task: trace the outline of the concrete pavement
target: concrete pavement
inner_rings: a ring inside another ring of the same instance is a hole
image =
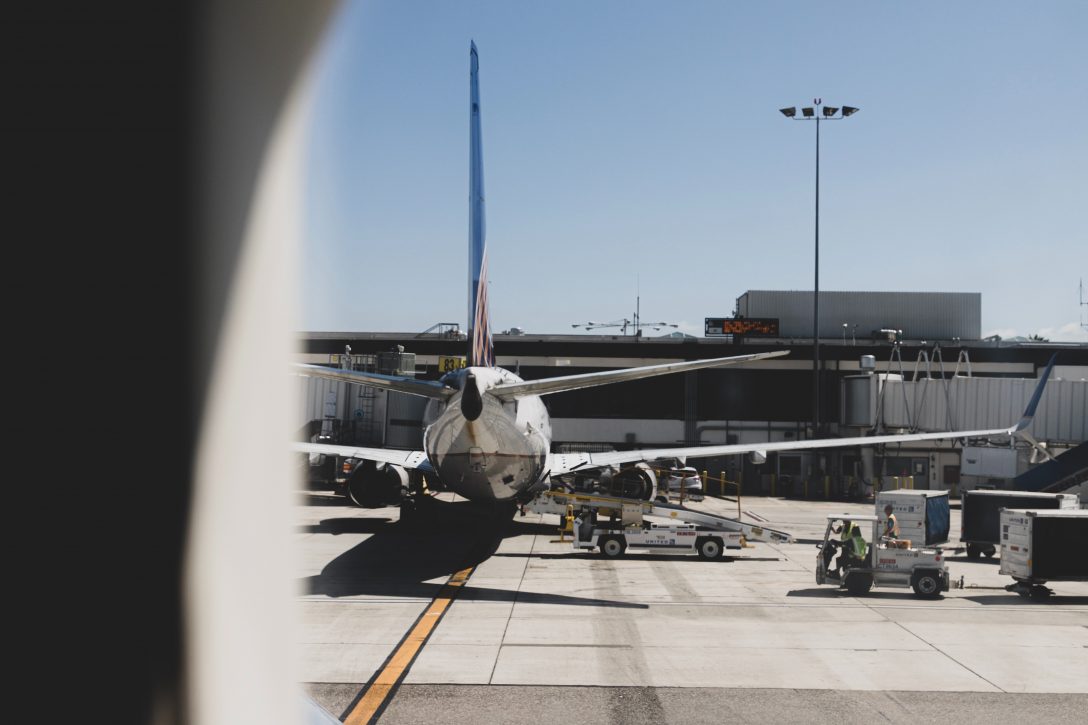
[[[532,718],[504,717],[505,722],[539,721],[541,707],[585,713],[588,721],[660,722],[723,715],[740,706],[739,722],[769,719],[751,714],[774,703],[779,720],[812,723],[834,718],[840,707],[822,712],[832,694],[861,722],[879,714],[896,722],[915,722],[940,709],[974,703],[964,714],[992,712],[991,723],[1022,708],[1038,721],[1088,703],[1088,583],[1051,583],[1056,595],[1047,601],[1030,601],[1003,590],[1011,578],[999,576],[997,561],[949,555],[951,575],[967,584],[937,600],[918,600],[909,589],[877,589],[857,599],[814,583],[816,548],[828,512],[872,513],[872,505],[759,498],[743,498],[742,508],[799,539],[788,545],[759,542],[716,563],[679,555],[632,554],[610,561],[557,542],[554,517],[489,515],[464,502],[441,502],[433,525],[414,531],[398,526],[396,509],[358,510],[311,491],[298,505],[300,682],[324,706],[338,716],[392,652],[453,572],[475,565],[471,577],[419,653],[381,721],[419,721],[429,706],[433,722],[463,722],[513,701]],[[735,503],[708,499],[691,507],[735,515]],[[959,534],[958,509],[953,509],[952,535]]]

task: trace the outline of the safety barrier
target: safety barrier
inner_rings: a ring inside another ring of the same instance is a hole
[[[888,490],[914,489],[914,476],[894,476],[890,477],[894,485]],[[879,493],[883,488],[883,477],[877,477],[874,481],[874,492]]]

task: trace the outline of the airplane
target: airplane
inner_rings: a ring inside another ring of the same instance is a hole
[[[364,385],[428,398],[424,416],[423,451],[412,451],[316,443],[295,443],[296,452],[331,455],[362,460],[348,478],[348,494],[359,505],[375,505],[418,482],[420,474],[470,501],[525,502],[553,480],[568,474],[598,471],[605,477],[619,478],[620,489],[635,498],[653,498],[657,478],[647,462],[664,458],[696,458],[748,453],[758,457],[772,451],[851,447],[915,441],[1018,435],[1030,440],[1026,433],[1054,363],[1050,361],[1021,420],[1011,427],[985,430],[895,434],[877,436],[598,452],[555,453],[551,452],[551,423],[542,396],[576,389],[780,357],[790,351],[777,351],[654,365],[526,381],[495,363],[487,294],[488,259],[485,236],[478,55],[474,42],[470,43],[470,74],[469,347],[466,367],[447,373],[436,381],[295,363],[294,370],[301,375]]]

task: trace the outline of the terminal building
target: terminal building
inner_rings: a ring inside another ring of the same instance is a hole
[[[1055,352],[1058,359],[1029,433],[1041,446],[1000,438],[770,453],[763,462],[744,456],[691,459],[690,465],[741,484],[743,493],[835,498],[856,491],[895,487],[958,491],[977,486],[1008,487],[1053,456],[1055,462],[1083,460],[1088,430],[1088,344],[981,339],[981,295],[970,293],[820,292],[818,375],[814,371],[812,292],[749,291],[740,297],[731,318],[708,318],[706,338],[632,335],[568,335],[498,334],[494,340],[497,363],[525,379],[786,349],[787,357],[561,393],[544,397],[552,418],[554,451],[605,450],[862,436],[905,431],[972,430],[1011,427],[1023,413],[1039,376]],[[300,378],[298,434],[308,439],[322,432],[340,443],[421,449],[423,399],[366,387]],[[433,379],[463,362],[467,344],[464,333],[450,322],[422,333],[311,332],[300,335],[300,361]],[[1065,466],[1055,484],[1065,488],[1084,483],[1088,466]]]

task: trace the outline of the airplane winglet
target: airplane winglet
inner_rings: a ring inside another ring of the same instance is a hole
[[[1046,383],[1052,371],[1057,357],[1057,352],[1052,356],[1046,367],[1022,417],[1011,432],[1019,432],[1031,425],[1043,392]]]

